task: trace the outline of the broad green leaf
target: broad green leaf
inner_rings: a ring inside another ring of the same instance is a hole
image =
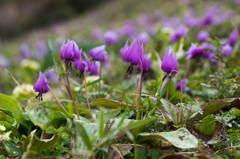
[[[16,100],[11,97],[8,96],[3,94],[0,94],[0,109],[4,110],[5,112],[5,110],[9,112],[11,112],[11,113],[15,119],[16,119],[19,123],[22,116],[21,113],[22,115],[22,110],[18,105]]]
[[[4,148],[7,152],[10,158],[11,157],[16,157],[21,155],[22,153],[15,145],[8,141],[4,140],[2,143],[2,144],[4,147]]]
[[[195,148],[198,146],[198,140],[185,128],[181,128],[175,131],[169,132],[149,133],[141,133],[137,135],[137,140],[138,142],[142,142],[149,139],[156,138],[158,138],[167,141],[177,147],[182,149]]]
[[[215,121],[215,117],[212,113],[211,115],[209,115],[203,118],[202,123],[199,124],[199,128],[200,132],[206,135],[212,136],[214,134],[215,130],[216,123]]]
[[[125,110],[126,109],[126,105],[125,103],[113,100],[101,98],[97,99],[96,99],[89,104],[94,105],[100,105],[108,108],[112,108]]]
[[[78,121],[76,121],[75,124],[77,129],[77,133],[80,135],[82,140],[78,140],[79,142],[76,143],[81,144],[81,149],[85,150],[85,144],[88,150],[92,150],[93,146],[92,148],[92,143],[90,139],[90,137],[94,136],[94,138],[97,133],[97,129],[96,130],[97,125],[93,123],[89,123]],[[82,141],[84,142],[84,144],[81,142]],[[96,131],[94,131],[95,129]]]
[[[202,105],[201,107],[203,110],[203,114],[198,113],[196,117],[196,118],[200,120],[204,118],[206,116],[210,114],[212,114],[225,107],[229,106],[233,107],[238,106],[240,105],[240,100],[237,98],[227,98],[223,99],[213,100],[207,103]]]
[[[171,103],[165,99],[162,98],[161,101],[162,103],[162,107],[161,105],[160,109],[164,116],[165,116],[171,120],[175,125],[176,123],[177,125],[178,121],[179,108]]]

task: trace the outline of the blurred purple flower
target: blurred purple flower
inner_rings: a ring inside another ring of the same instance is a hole
[[[71,62],[75,62],[75,61],[79,60],[81,52],[82,52],[82,49],[79,50],[79,48],[77,44],[72,40],[70,41],[68,38],[68,42],[65,44],[64,45],[65,41],[63,43],[61,47],[60,54],[60,58],[62,62],[66,63],[68,69],[68,73],[70,73],[69,68],[71,69]]]
[[[221,48],[220,46],[220,51],[226,54],[226,56],[231,56],[232,52],[232,47],[228,44],[223,45]]]
[[[197,36],[197,39],[201,42],[206,42],[209,36],[208,32],[207,32],[203,30],[199,32]]]
[[[145,32],[143,32],[139,34],[137,38],[139,41],[149,44],[150,43],[150,39],[149,35]]]
[[[37,59],[41,59],[47,54],[48,50],[46,45],[44,41],[39,41],[36,43],[36,47],[37,51],[36,49],[36,55],[35,55]]]
[[[152,15],[150,14],[144,13],[146,14],[144,14],[139,18],[138,19],[138,23],[140,26],[144,26],[148,24],[151,24],[153,20]]]
[[[118,39],[118,36],[116,32],[112,31],[108,31],[104,33],[104,40],[106,44],[112,45],[116,43],[117,43]]]
[[[5,68],[9,66],[10,64],[9,60],[4,57],[1,55],[0,56],[0,65],[4,67]],[[0,70],[0,75],[1,73],[1,68]]]
[[[183,79],[182,81],[180,84],[180,82],[178,83],[175,78],[173,78],[174,84],[175,82],[176,89],[177,91],[181,91],[181,84],[182,83],[182,89],[183,91],[187,91],[191,89],[190,88],[186,86],[184,86],[188,83],[188,79]]]
[[[182,25],[180,25],[175,32],[171,35],[170,40],[171,42],[175,42],[181,37],[185,37],[187,33],[188,29],[186,26]]]
[[[177,59],[172,51],[169,55],[169,47],[166,51],[162,61],[161,69],[165,72],[167,73],[167,75],[171,73],[174,70],[178,71],[178,64]],[[172,75],[175,75],[176,73],[177,72],[173,72]]]
[[[85,58],[86,62],[83,60],[81,55],[80,53],[80,57],[79,60],[74,62],[74,66],[79,72],[80,73],[76,75],[80,78],[83,74],[84,72],[84,69],[86,69],[86,72],[89,72],[91,67],[91,64],[89,59],[87,55],[85,55],[87,54],[83,52],[83,54]]]
[[[99,40],[101,36],[102,33],[100,29],[94,29],[91,34],[91,37],[96,40]]]
[[[93,62],[92,63],[90,69],[91,76],[92,75],[99,75],[100,69],[100,62],[99,61],[95,61]]]
[[[143,73],[147,73],[151,71],[151,65],[150,67],[151,63],[151,53],[144,56],[144,53],[141,53],[141,59],[142,65]],[[140,73],[141,70],[140,69],[140,63],[137,67],[137,69]],[[143,48],[140,50],[145,50]],[[142,47],[144,46],[142,45],[141,45]]]
[[[136,27],[135,27],[133,22],[129,20],[125,21],[125,22],[122,29],[123,29],[124,36],[125,35],[132,37],[136,36],[137,32],[137,31]]]
[[[193,42],[186,53],[187,53],[187,59],[195,59],[199,60],[200,57],[205,57],[206,55],[202,47],[198,47],[197,44],[194,43]]]
[[[38,101],[42,100],[42,94],[47,93],[49,90],[48,85],[48,81],[44,74],[40,71],[39,73],[39,77],[33,88],[35,92],[39,92],[39,94],[35,97],[38,98]]]
[[[22,44],[19,49],[20,57],[21,60],[28,59],[32,56],[31,53],[30,49],[28,44]]]
[[[90,50],[89,53],[92,57],[94,61],[101,61],[103,62],[108,59],[108,55],[106,51],[105,50],[106,46],[105,45],[101,45],[101,46],[96,47]]]
[[[238,30],[236,29],[234,29],[231,33],[229,37],[228,42],[231,46],[234,46],[237,41],[239,37]]]
[[[54,68],[49,69],[51,70],[47,70],[49,71],[45,73],[46,77],[52,81],[57,81],[58,79],[58,77],[56,73]]]
[[[166,17],[162,19],[161,22],[165,28],[166,27],[175,28],[180,25],[180,21],[181,22],[179,17]]]

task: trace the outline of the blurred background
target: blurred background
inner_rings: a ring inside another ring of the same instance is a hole
[[[240,0],[204,0],[200,1],[184,0],[0,0],[0,63],[14,74],[21,83],[29,83],[33,84],[32,73],[36,79],[38,70],[45,70],[52,67],[54,63],[48,62],[43,62],[50,57],[45,55],[44,51],[49,53],[50,47],[49,39],[51,39],[54,45],[53,51],[58,54],[62,43],[69,38],[75,40],[86,53],[92,48],[106,43],[103,37],[106,32],[112,31],[117,35],[118,39],[116,44],[108,47],[110,56],[118,56],[120,48],[123,47],[127,39],[142,38],[147,43],[146,48],[148,52],[162,52],[169,44],[169,36],[182,24],[189,28],[188,32],[190,36],[188,37],[184,46],[186,51],[192,42],[197,41],[193,38],[200,31],[205,28],[208,32],[210,37],[226,38],[235,27],[239,30],[240,18]],[[15,87],[15,83],[9,83],[9,77],[3,75],[0,84],[0,92],[11,94],[12,89]],[[30,59],[30,63],[23,64],[23,59]],[[32,62],[37,62],[36,68],[29,68],[27,72],[25,67],[36,67]],[[116,79],[122,80],[117,75]],[[110,77],[114,78],[115,74]]]

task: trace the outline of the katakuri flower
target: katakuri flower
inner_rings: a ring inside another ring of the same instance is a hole
[[[116,32],[112,31],[109,31],[105,32],[103,36],[104,38],[105,43],[109,45],[113,45],[117,43],[118,39],[118,36]]]
[[[99,40],[100,38],[102,33],[100,29],[94,29],[91,34],[92,38],[96,40]]]
[[[193,42],[186,53],[187,53],[187,59],[198,59],[199,61],[200,57],[205,57],[205,52],[202,47],[198,47],[197,44],[194,43]]]
[[[167,73],[167,75],[171,73],[171,71],[173,76],[174,74],[175,76],[176,72],[172,72],[173,70],[178,71],[178,64],[177,59],[172,51],[169,55],[169,49],[168,47],[167,51],[166,51],[162,61],[161,69],[165,72]]]
[[[128,77],[132,77],[131,76],[133,70],[133,66],[136,65],[140,65],[139,60],[141,56],[142,53],[143,55],[143,43],[141,42],[138,43],[137,39],[136,38],[128,48],[128,39],[125,45],[121,51],[123,56],[123,60],[126,62],[129,62],[130,64],[129,69],[128,67],[127,73],[129,73]]]
[[[75,61],[79,60],[81,52],[82,52],[82,49],[79,50],[79,48],[77,44],[72,40],[67,39],[69,40],[68,41],[65,45],[65,41],[63,42],[60,52],[60,58],[62,62],[66,63],[67,69],[68,69],[68,73],[70,73],[69,68],[71,69],[71,62],[75,62]]]
[[[188,79],[183,79],[182,82],[182,89],[183,91],[187,91],[191,89],[185,85],[188,83]],[[176,90],[177,91],[181,91],[181,83],[180,82],[178,83],[175,78],[173,78],[174,84],[175,82]]]
[[[48,50],[46,45],[44,41],[38,41],[36,44],[36,54],[35,55],[37,59],[41,59],[47,54]]]
[[[74,66],[78,71],[79,69],[79,74],[76,75],[80,77],[79,78],[83,75],[84,71],[85,68],[87,73],[88,71],[89,73],[91,66],[91,64],[89,59],[87,55],[85,55],[87,54],[83,52],[83,54],[85,58],[86,62],[83,60],[81,54],[79,60],[75,62],[74,61]]]
[[[141,53],[141,59],[140,57],[142,64],[143,74],[146,73],[150,72],[151,70],[151,65],[150,67],[151,63],[151,53],[148,54],[144,56],[144,53]],[[140,67],[140,63],[137,67],[137,69],[140,73],[141,70]],[[143,47],[143,45],[139,46],[142,47]],[[145,49],[140,49],[143,50]]]
[[[49,89],[48,85],[49,83],[47,79],[43,73],[42,74],[40,70],[39,75],[39,77],[33,88],[35,92],[36,92],[40,93],[35,97],[38,98],[38,101],[42,100],[42,94],[46,93],[50,90]]]
[[[30,49],[28,44],[22,44],[19,49],[20,57],[21,60],[28,59],[32,56],[31,53]]]
[[[200,42],[206,42],[209,36],[208,32],[207,32],[203,30],[202,31],[198,33],[197,38]]]
[[[187,33],[188,29],[186,26],[182,25],[180,25],[174,33],[174,34],[171,35],[170,40],[171,42],[175,42],[181,37],[185,37]]]
[[[54,68],[52,68],[45,73],[46,77],[52,81],[57,81],[58,79],[58,77],[56,73]]]
[[[103,62],[108,58],[108,55],[106,51],[105,50],[106,46],[105,45],[101,45],[101,46],[96,47],[90,50],[89,53],[92,57],[94,61],[98,61]]]
[[[226,54],[226,56],[231,56],[232,52],[232,47],[228,44],[223,45],[221,48],[220,46],[220,51]],[[223,54],[223,56],[224,56],[224,55]]]
[[[143,32],[139,34],[138,37],[137,37],[139,41],[149,44],[150,42],[150,38],[148,34],[149,33]]]
[[[236,29],[234,29],[231,33],[228,40],[228,44],[231,44],[229,45],[234,46],[237,41],[239,37],[238,30]]]

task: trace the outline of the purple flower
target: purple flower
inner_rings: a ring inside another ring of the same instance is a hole
[[[239,37],[238,30],[236,29],[234,29],[231,33],[229,37],[228,42],[231,46],[234,46],[237,41]]]
[[[232,51],[232,47],[228,44],[223,45],[220,49],[220,51],[226,54],[226,56],[231,56]]]
[[[183,25],[180,25],[174,33],[175,34],[171,35],[170,40],[171,42],[175,42],[181,37],[185,37],[187,33],[188,29],[188,28]]]
[[[38,98],[38,102],[40,100],[42,100],[42,94],[47,93],[49,91],[48,82],[48,81],[44,74],[40,71],[39,73],[39,77],[33,88],[35,92],[39,92],[39,94],[35,97]]]
[[[92,57],[94,61],[102,61],[104,62],[108,57],[108,55],[106,51],[105,50],[106,46],[105,45],[101,45],[101,46],[96,47],[90,50],[89,53]]]
[[[104,40],[106,44],[112,45],[116,43],[117,43],[118,39],[118,36],[116,32],[112,31],[108,31],[104,33]]]
[[[122,29],[123,29],[123,33],[128,36],[132,37],[136,35],[137,34],[137,30],[136,27],[135,27],[133,22],[129,20],[125,21],[125,22]]]
[[[91,35],[93,39],[98,40],[100,39],[101,35],[102,34],[100,29],[95,29],[93,30]]]
[[[79,69],[79,74],[76,76],[79,76],[79,78],[83,75],[84,71],[85,68],[87,73],[88,71],[89,73],[91,66],[91,64],[89,59],[87,55],[85,55],[87,54],[83,52],[83,54],[85,58],[86,62],[83,60],[81,55],[80,53],[80,57],[78,61],[74,62],[74,66],[78,71]]]
[[[192,43],[190,47],[186,53],[188,54],[187,57],[187,59],[199,59],[201,57],[205,57],[205,54],[203,53],[205,53],[202,47],[198,47],[197,44],[193,43]]]
[[[150,43],[150,39],[149,35],[145,32],[143,32],[138,35],[138,40],[145,43],[149,44]]]
[[[8,67],[10,63],[8,62],[10,61],[1,55],[0,56],[0,62],[1,66],[5,67],[4,68]],[[0,70],[0,75],[1,73],[1,68]]]
[[[40,41],[36,43],[36,50],[37,48],[36,54],[36,58],[41,59],[47,54],[48,50],[46,45],[44,41]]]
[[[151,71],[151,65],[150,67],[151,63],[151,54],[147,54],[146,56],[142,56],[144,55],[144,52],[141,56],[141,60],[142,64],[143,73],[147,73]],[[137,69],[140,73],[141,70],[140,69],[140,63],[137,67]]]
[[[79,50],[79,48],[77,44],[72,40],[69,40],[68,38],[68,42],[65,44],[64,45],[65,41],[63,42],[60,52],[60,58],[62,62],[66,63],[68,69],[70,68],[71,70],[71,62],[73,62],[77,61],[80,57],[80,55],[82,51],[82,49]],[[70,73],[69,69],[68,72],[69,73]]]
[[[178,83],[175,78],[173,78],[174,84],[175,82],[176,89],[177,91],[181,91],[181,83],[182,83],[182,89],[183,91],[187,91],[191,89],[190,88],[185,86],[188,82],[188,80],[186,79],[181,80],[183,81],[180,83],[181,82]]]
[[[91,75],[99,75],[100,69],[100,63],[101,62],[95,61],[91,64],[90,71]]]
[[[206,42],[209,36],[208,32],[207,32],[203,30],[202,31],[198,33],[197,38],[200,42]]]
[[[25,44],[22,44],[19,49],[20,57],[21,60],[28,59],[31,57],[31,52],[29,48],[29,45]]]
[[[162,61],[161,69],[168,74],[169,74],[174,70],[178,71],[178,64],[177,59],[172,51],[169,55],[169,47],[166,51]],[[175,75],[176,73],[177,72],[173,72],[172,75]]]
[[[55,72],[54,68],[51,69],[47,71],[49,72],[45,73],[46,77],[52,81],[57,81],[58,79],[58,77],[56,73]]]
[[[129,73],[128,77],[132,77],[131,76],[133,69],[133,65],[137,65],[139,64],[139,60],[141,56],[139,55],[143,54],[143,43],[139,42],[139,44],[136,38],[128,48],[128,39],[127,41],[124,47],[123,46],[122,52],[123,58],[125,62],[130,62],[130,65],[127,71]]]

